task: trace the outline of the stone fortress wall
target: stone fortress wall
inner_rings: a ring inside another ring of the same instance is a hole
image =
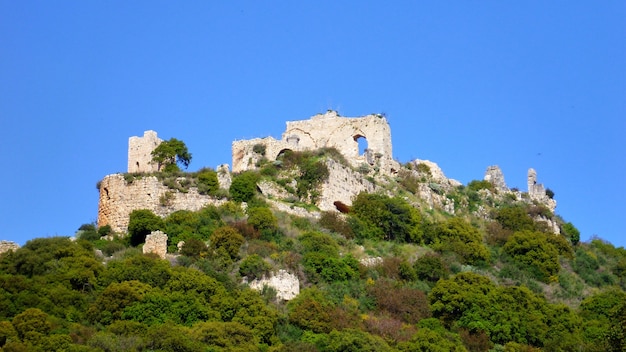
[[[151,162],[152,158],[151,152],[163,141],[157,137],[157,132],[150,130],[144,132],[143,137],[133,136],[129,138],[128,159],[128,173],[143,173],[158,172],[158,165]]]
[[[147,209],[162,217],[166,216],[178,210],[185,210],[196,211],[209,204],[220,205],[225,201],[205,195],[199,194],[195,188],[191,188],[187,193],[178,192],[170,189],[154,176],[145,176],[134,179],[131,183],[127,182],[122,174],[112,174],[105,177],[100,183],[100,190],[98,210],[98,227],[109,225],[116,232],[123,233],[127,231],[130,213],[134,210],[141,209]],[[161,200],[167,193],[170,197],[166,203]]]
[[[362,164],[366,163],[378,170],[382,175],[390,175],[395,173],[399,167],[398,163],[393,160],[392,152],[391,133],[387,120],[381,115],[369,115],[361,117],[351,118],[341,117],[334,111],[329,111],[323,114],[316,115],[307,120],[293,121],[287,122],[287,127],[280,140],[270,137],[236,141],[232,142],[233,172],[239,172],[256,168],[257,161],[264,157],[270,161],[276,160],[279,155],[286,150],[298,151],[313,150],[321,148],[336,148],[352,166],[357,167]],[[367,148],[362,155],[359,151],[359,141],[362,137],[367,141]],[[254,150],[256,145],[261,145],[265,147],[264,156]]]

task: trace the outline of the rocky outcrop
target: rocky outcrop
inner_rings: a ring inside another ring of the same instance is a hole
[[[98,226],[110,225],[113,231],[124,234],[127,230],[130,213],[137,209],[147,209],[162,217],[166,216],[175,211],[182,210],[196,211],[209,204],[218,206],[223,204],[225,200],[212,198],[211,196],[199,194],[196,188],[191,188],[186,194],[170,189],[154,176],[143,176],[127,182],[122,174],[113,174],[105,177],[100,184],[100,193],[98,211]]]
[[[20,248],[19,244],[15,243],[16,242],[2,240],[1,242],[0,240],[0,254],[10,251],[14,251]]]
[[[409,163],[409,170],[405,171],[411,173],[412,177],[423,181],[418,186],[416,194],[426,205],[430,209],[439,208],[451,214],[455,213],[455,205],[453,200],[446,197],[446,193],[450,192],[455,188],[461,185],[459,181],[447,178],[439,166],[432,161],[416,159]]]
[[[299,285],[299,280],[297,276],[288,272],[282,269],[275,274],[272,274],[268,277],[264,277],[260,279],[255,279],[248,283],[245,277],[243,282],[248,284],[250,288],[261,292],[265,286],[270,287],[276,290],[276,298],[282,300],[288,301],[294,298],[298,295],[300,290]]]
[[[322,214],[318,211],[310,211],[302,207],[299,207],[292,204],[269,199],[266,199],[266,202],[271,206],[277,210],[293,215],[300,217],[304,217],[316,219],[319,219]]]
[[[143,247],[143,254],[153,253],[158,255],[162,259],[166,259],[167,249],[167,242],[168,238],[167,234],[166,234],[161,231],[154,231],[146,237],[145,243]]]

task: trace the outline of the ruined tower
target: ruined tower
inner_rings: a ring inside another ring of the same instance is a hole
[[[143,173],[158,172],[158,166],[152,163],[152,152],[162,141],[157,135],[155,131],[149,130],[144,132],[143,137],[133,136],[129,138],[128,159],[128,173]]]
[[[263,157],[273,162],[281,153],[287,150],[298,151],[313,150],[321,148],[336,148],[352,166],[357,167],[366,164],[386,175],[392,174],[396,172],[398,165],[393,159],[390,127],[385,117],[376,114],[353,118],[340,117],[335,111],[329,111],[323,114],[316,115],[307,120],[287,121],[287,127],[280,140],[270,137],[236,141],[232,144],[233,162],[233,173],[255,168],[256,161]],[[365,150],[360,150],[359,145],[367,144]],[[259,155],[255,150],[263,150],[263,155]]]

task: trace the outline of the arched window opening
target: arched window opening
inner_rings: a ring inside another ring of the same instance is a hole
[[[368,142],[365,136],[360,135],[356,135],[353,137],[355,142],[357,142],[358,146],[358,155],[361,156],[365,154],[368,148]]]

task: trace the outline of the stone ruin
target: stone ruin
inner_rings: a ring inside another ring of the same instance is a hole
[[[528,171],[527,182],[528,198],[533,201],[536,201],[548,207],[553,213],[556,207],[556,201],[547,195],[546,190],[542,184],[537,183],[537,173],[532,167]],[[483,180],[490,181],[498,192],[510,192],[510,190],[507,186],[502,171],[497,165],[488,166]]]
[[[128,161],[128,173],[149,173],[158,171],[158,165],[152,162],[152,152],[163,140],[157,137],[157,132],[150,130],[144,132],[143,137],[133,136],[129,138]]]
[[[400,165],[393,159],[390,127],[386,119],[381,115],[369,115],[361,117],[351,118],[341,117],[334,111],[329,111],[323,114],[316,115],[307,120],[293,121],[287,121],[287,127],[280,140],[270,137],[236,141],[232,142],[232,172],[239,172],[256,168],[257,162],[264,158],[270,161],[274,161],[287,150],[298,151],[314,150],[322,148],[336,148],[354,168],[364,164],[370,166],[384,175],[390,175],[395,173]],[[359,149],[359,143],[362,139],[367,143],[367,148],[361,153]]]
[[[11,241],[1,240],[0,243],[0,254],[10,251],[14,251],[20,248],[19,244],[16,243]]]
[[[548,196],[546,190],[542,184],[537,183],[537,175],[536,171],[531,167],[528,171],[527,181],[528,191],[529,196],[531,200],[536,200],[544,204],[553,212],[556,207],[556,201]]]
[[[154,231],[146,237],[145,243],[143,247],[143,254],[153,253],[158,255],[162,259],[166,259],[167,249],[167,242],[168,238],[167,234],[166,234],[161,231]]]
[[[498,165],[488,166],[484,178],[484,180],[489,182],[494,185],[495,189],[499,192],[508,192],[509,190],[504,179],[504,175]]]

